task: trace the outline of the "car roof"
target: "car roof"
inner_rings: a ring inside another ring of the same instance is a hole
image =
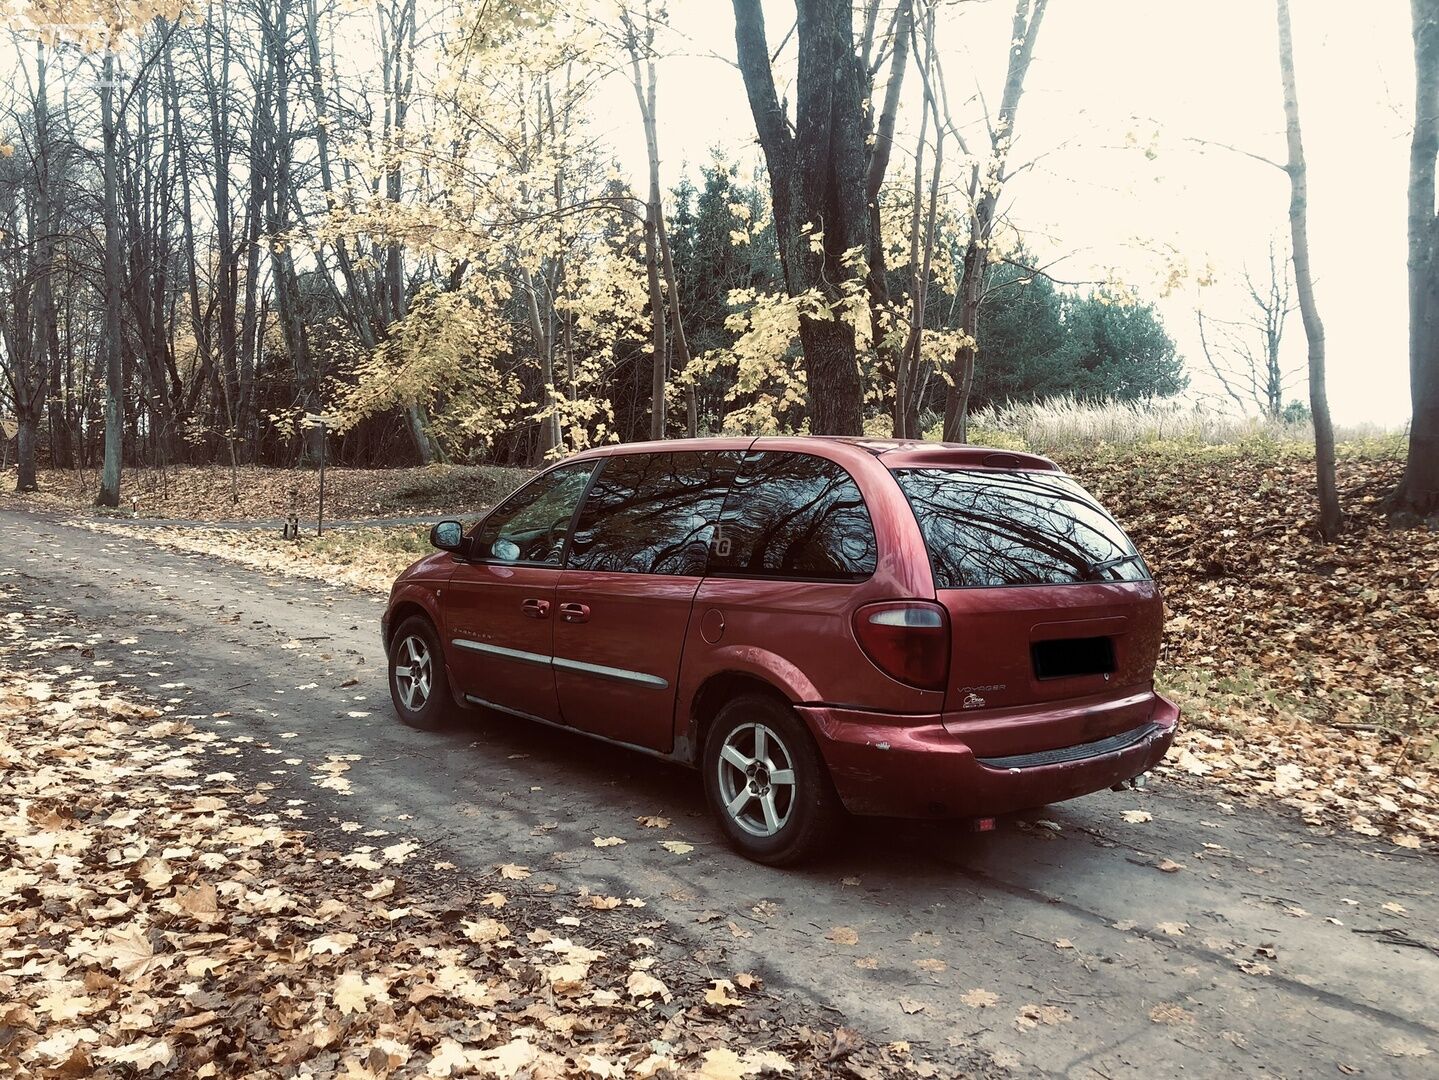
[[[806,447],[817,449],[821,446],[850,448],[878,459],[888,468],[984,468],[1008,470],[1061,471],[1054,462],[1041,456],[1024,452],[966,444],[853,436],[765,436],[713,437],[612,444],[587,450],[574,456],[579,459],[628,454],[691,451],[747,450],[759,443],[763,449],[777,449],[792,445],[797,451]]]

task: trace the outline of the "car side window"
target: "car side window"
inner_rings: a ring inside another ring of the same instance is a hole
[[[719,514],[740,461],[740,452],[686,451],[680,452],[624,455],[605,458],[581,510],[566,565],[568,569],[687,576],[702,576]]]
[[[757,576],[811,580],[859,581],[872,575],[877,566],[877,543],[870,515],[857,485],[841,465],[817,456],[790,452],[763,451],[747,453],[733,485],[712,544],[709,573],[730,576]]]
[[[543,475],[508,498],[483,521],[473,535],[472,544],[475,557],[490,562],[559,566],[574,513],[595,466],[593,462],[579,462],[559,467]]]

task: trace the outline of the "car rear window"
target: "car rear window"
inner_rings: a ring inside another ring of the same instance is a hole
[[[1074,479],[1059,473],[924,468],[895,470],[895,476],[911,504],[930,554],[937,589],[1141,580],[1149,577],[1149,571],[1123,530]]]

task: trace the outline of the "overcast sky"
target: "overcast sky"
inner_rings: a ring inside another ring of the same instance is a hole
[[[1005,191],[1010,216],[1040,255],[1069,256],[1054,273],[1077,280],[1101,277],[1111,267],[1152,297],[1173,251],[1196,271],[1212,263],[1220,283],[1202,293],[1193,283],[1158,303],[1198,382],[1204,367],[1194,327],[1197,305],[1220,318],[1244,314],[1238,289],[1245,266],[1261,269],[1271,237],[1287,238],[1288,185],[1282,172],[1237,153],[1198,146],[1191,139],[1219,141],[1280,161],[1285,155],[1273,4],[1267,0],[1050,0],[1020,115],[1013,161],[1040,160]],[[1331,402],[1337,421],[1401,425],[1408,417],[1405,192],[1412,105],[1412,61],[1406,0],[1292,0],[1299,93],[1311,185],[1310,232],[1319,303],[1328,338]],[[732,10],[727,0],[669,0],[682,54],[663,63],[660,73],[660,140],[668,182],[707,160],[714,144],[736,156],[755,155],[752,123],[734,57]],[[992,103],[998,99],[1013,7],[1011,0],[971,0],[946,10],[940,33],[951,102],[977,120],[976,85]],[[619,82],[606,90],[600,110],[621,160],[639,172],[646,158],[631,90]],[[793,20],[793,0],[765,0],[772,48]],[[1296,311],[1287,329],[1287,361],[1302,366],[1305,339]],[[1131,136],[1154,157],[1125,144]],[[891,168],[906,167],[898,152]]]

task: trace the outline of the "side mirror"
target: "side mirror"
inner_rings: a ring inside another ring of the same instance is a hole
[[[441,550],[459,553],[463,553],[467,546],[467,542],[460,522],[455,520],[444,520],[433,526],[430,535],[430,541],[433,546]]]

